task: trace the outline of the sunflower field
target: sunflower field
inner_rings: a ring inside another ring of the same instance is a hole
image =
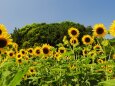
[[[106,39],[105,35],[110,35],[114,37],[115,37],[115,21],[113,21],[108,30],[103,24],[99,23],[94,25],[92,30],[91,33],[83,34],[82,33],[79,28],[76,27],[71,25],[71,27],[67,28],[67,34],[63,36],[62,43],[59,43],[54,46],[47,43],[49,42],[38,44],[34,46],[23,47],[19,48],[19,46],[21,45],[17,44],[21,42],[16,43],[12,37],[8,32],[6,28],[3,24],[0,24],[0,86],[115,86],[115,48],[114,44],[115,42],[114,40]],[[31,37],[26,37],[27,39],[31,39]],[[50,40],[51,43],[53,43],[53,40]]]

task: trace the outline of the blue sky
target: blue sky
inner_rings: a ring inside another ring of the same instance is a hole
[[[86,26],[92,25],[90,26],[92,26],[97,23],[102,23],[108,28],[113,20],[115,19],[115,0],[1,0],[0,5],[0,23],[5,24],[10,34],[12,31],[13,33],[14,27],[21,28],[21,27],[27,25],[25,24],[38,23],[44,22],[48,23],[61,22],[67,20],[75,22],[77,22]]]

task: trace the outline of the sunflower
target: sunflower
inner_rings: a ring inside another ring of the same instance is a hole
[[[95,59],[95,58],[97,55],[95,50],[91,50],[93,51],[88,52],[88,56],[93,59]]]
[[[99,64],[103,64],[105,62],[101,59],[97,59],[97,61]]]
[[[89,51],[87,49],[83,49],[82,52],[83,56],[86,56],[87,55]]]
[[[93,30],[93,35],[96,37],[104,37],[107,33],[105,26],[102,24],[95,24]]]
[[[66,52],[66,48],[64,47],[59,47],[58,50],[59,53],[62,54]]]
[[[77,38],[73,37],[70,39],[70,44],[73,45],[78,45],[79,43]]]
[[[59,61],[60,61],[61,56],[59,52],[55,52],[54,54],[54,58]]]
[[[0,35],[8,35],[8,32],[6,28],[3,24],[0,24]]]
[[[0,35],[0,48],[3,48],[8,45],[12,42],[12,39],[7,38],[6,36]]]
[[[103,50],[102,49],[101,45],[97,44],[92,48],[97,51]]]
[[[79,30],[76,28],[72,27],[68,29],[68,33],[70,37],[78,37],[79,35]]]
[[[109,28],[109,32],[111,36],[115,37],[115,20],[113,20],[113,21]]]
[[[21,53],[17,53],[16,56],[17,59],[22,58],[22,54]]]
[[[16,61],[16,63],[21,64],[22,64],[22,58],[17,58]]]
[[[84,35],[82,38],[82,40],[83,44],[88,45],[88,44],[92,44],[94,40],[90,35]]]
[[[26,56],[27,55],[27,51],[24,49],[20,49],[20,51],[19,52],[23,55],[21,56]]]
[[[43,54],[47,56],[51,54],[51,49],[50,51],[51,47],[51,46],[47,44],[45,44],[42,46],[42,50]]]
[[[33,50],[34,52],[33,48],[28,48],[27,50],[29,55],[33,55]]]
[[[35,56],[40,56],[42,52],[41,47],[37,47],[35,48],[34,48],[33,52]]]
[[[36,71],[34,67],[30,67],[29,70],[29,74],[31,75],[35,75],[36,73]]]
[[[12,50],[8,52],[8,56],[12,58],[15,56],[14,50],[13,52]]]

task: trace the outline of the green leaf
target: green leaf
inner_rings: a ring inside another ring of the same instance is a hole
[[[28,70],[29,66],[27,66],[23,69],[25,70],[20,70],[18,71],[13,79],[8,86],[15,86],[20,83],[20,82],[22,79],[22,78],[24,75]]]

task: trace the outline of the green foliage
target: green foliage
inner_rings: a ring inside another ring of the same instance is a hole
[[[56,46],[56,44],[61,43],[62,43],[62,40],[65,34],[66,36],[68,33],[68,29],[71,27],[75,27],[79,29],[80,33],[80,35],[78,39],[80,39],[80,43],[81,41],[81,39],[80,38],[84,35],[82,34],[86,34],[88,33],[89,35],[92,29],[92,27],[88,26],[87,28],[82,25],[81,24],[68,21],[63,21],[65,22],[57,23],[53,23],[49,24],[43,23],[38,24],[40,23],[35,23],[28,25],[25,26],[19,29],[15,28],[14,32],[11,34],[14,41],[14,42],[18,43],[19,47],[24,48],[34,46],[34,44],[38,44],[39,45],[43,43],[47,43],[51,45]]]

